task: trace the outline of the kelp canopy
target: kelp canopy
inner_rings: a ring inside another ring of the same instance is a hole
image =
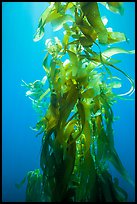
[[[134,90],[134,81],[122,70],[115,66],[119,61],[111,57],[114,55],[121,53],[131,54],[135,51],[127,51],[118,47],[109,47],[114,43],[126,41],[127,39],[124,33],[116,32],[106,28],[105,23],[108,18],[101,18],[99,10],[99,3],[95,2],[49,2],[49,7],[45,9],[40,18],[38,28],[34,37],[34,41],[39,41],[44,35],[44,30],[47,23],[51,23],[54,31],[64,29],[64,35],[63,40],[56,38],[46,40],[46,47],[47,51],[43,63],[43,67],[46,73],[42,81],[37,80],[33,83],[23,84],[29,89],[26,94],[32,101],[35,109],[39,111],[41,117],[34,130],[39,131],[37,135],[42,134],[42,147],[40,159],[40,166],[42,173],[37,169],[27,174],[28,183],[26,193],[26,201],[57,201],[55,202],[67,201],[76,202],[81,201],[112,202],[116,201],[118,202],[127,200],[127,194],[125,190],[120,187],[117,177],[113,179],[109,171],[109,163],[113,165],[125,180],[132,183],[115,149],[114,142],[112,124],[114,120],[112,106],[118,96],[131,95]],[[111,68],[121,72],[128,79],[131,84],[130,90],[125,93],[117,95],[113,93],[113,88],[118,88],[122,86],[119,78],[112,75]],[[122,2],[99,2],[111,11],[123,15],[123,11]],[[100,45],[109,45],[105,51],[101,52]],[[48,79],[49,87],[47,90],[44,86]],[[98,52],[93,51],[96,45]],[[49,97],[49,105],[47,100]]]

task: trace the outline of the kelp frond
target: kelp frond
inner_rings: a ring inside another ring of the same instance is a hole
[[[132,94],[135,89],[134,82],[128,74],[116,66],[120,61],[111,57],[117,54],[134,54],[134,50],[129,51],[118,47],[110,47],[103,51],[101,51],[100,45],[110,45],[116,43],[123,42],[127,39],[124,33],[115,32],[106,27],[107,17],[101,18],[99,8],[99,3],[103,4],[106,8],[115,13],[123,15],[123,11],[122,2],[49,2],[49,7],[40,15],[38,28],[34,37],[34,41],[39,41],[44,35],[44,29],[47,23],[51,23],[54,31],[64,29],[64,36],[62,41],[56,37],[52,39],[47,39],[45,43],[46,47],[46,54],[42,64],[47,76],[40,80],[28,84],[23,81],[24,85],[28,90],[25,94],[31,98],[33,104],[37,110],[43,110],[41,116],[34,129],[36,131],[40,131],[37,135],[42,134],[42,147],[40,159],[40,167],[43,173],[41,175],[39,171],[34,171],[28,178],[26,201],[41,201],[60,202],[62,201],[75,202],[83,201],[90,202],[122,202],[127,200],[127,193],[119,185],[117,178],[113,179],[109,172],[109,163],[111,163],[126,181],[132,183],[116,151],[114,144],[114,137],[112,125],[115,119],[113,112],[112,107],[118,97]],[[122,80],[111,73],[111,67],[121,73],[127,78],[131,85],[130,90],[125,93],[115,94],[112,89],[122,87]],[[94,52],[94,45],[98,46],[98,51]],[[43,87],[48,80],[48,87]]]

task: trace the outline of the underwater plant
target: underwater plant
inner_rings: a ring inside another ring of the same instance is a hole
[[[128,196],[126,191],[119,186],[119,182],[117,178],[113,178],[109,171],[109,165],[112,164],[125,180],[134,185],[120,159],[115,148],[114,141],[114,137],[112,125],[114,121],[112,106],[120,97],[131,95],[134,91],[134,82],[127,73],[117,67],[118,60],[111,57],[120,53],[133,54],[134,50],[128,51],[118,47],[110,47],[115,43],[127,41],[125,34],[120,32],[115,32],[111,29],[106,27],[107,17],[101,18],[98,4],[101,4],[114,13],[123,15],[124,10],[121,2],[48,2],[50,7],[47,7],[40,17],[38,27],[34,39],[35,42],[40,40],[44,35],[44,29],[47,23],[52,23],[53,32],[64,28],[64,35],[62,41],[57,37],[46,40],[46,54],[43,63],[43,67],[45,71],[45,75],[42,80],[38,80],[28,84],[23,81],[23,85],[29,90],[25,93],[32,100],[33,106],[40,115],[40,119],[33,130],[38,131],[38,135],[42,135],[42,148],[40,158],[40,169],[29,172],[18,186],[19,188],[27,178],[26,201],[53,202],[77,202],[82,201],[89,202],[118,202],[127,201]],[[118,77],[114,76],[111,72],[111,68],[121,72],[131,84],[130,90],[125,93],[119,94],[114,93],[113,88],[120,88],[122,83]],[[105,51],[101,51],[100,44],[107,47]],[[48,82],[48,88],[44,85]]]

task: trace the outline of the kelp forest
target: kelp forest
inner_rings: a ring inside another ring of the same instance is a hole
[[[131,95],[134,91],[134,81],[128,74],[118,67],[119,60],[112,57],[117,54],[134,54],[135,50],[128,50],[115,46],[111,47],[111,45],[122,43],[127,43],[127,38],[125,34],[106,27],[107,17],[101,17],[99,8],[100,4],[116,15],[124,15],[123,2],[48,2],[49,6],[44,10],[39,19],[37,29],[33,40],[36,42],[42,39],[46,34],[46,25],[50,22],[54,33],[57,31],[63,32],[63,39],[59,39],[60,36],[45,40],[45,55],[42,66],[45,71],[45,75],[42,80],[37,80],[27,84],[24,80],[22,85],[26,87],[26,96],[31,99],[33,107],[39,114],[40,118],[33,129],[36,136],[41,138],[40,169],[34,169],[34,171],[29,171],[25,177],[17,187],[21,187],[23,183],[27,180],[26,196],[26,202],[104,202],[122,202],[127,201],[128,197],[127,191],[120,186],[118,178],[112,176],[109,170],[109,165],[112,165],[120,173],[121,177],[132,185],[134,185],[120,159],[115,147],[114,140],[114,133],[112,125],[115,120],[113,109],[113,104],[118,100]],[[123,93],[116,94],[113,90],[121,88],[122,82],[119,77],[113,75],[113,70],[122,74],[130,85],[130,89]],[[102,50],[102,46],[107,49]]]

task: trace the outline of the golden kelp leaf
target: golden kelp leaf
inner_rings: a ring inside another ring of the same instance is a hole
[[[93,110],[94,114],[101,109],[101,104],[99,98],[99,96],[96,96],[94,99],[94,106]]]
[[[94,42],[91,38],[87,37],[80,37],[79,39],[81,44],[83,45],[81,46],[87,47],[91,46],[93,43]]]
[[[83,134],[84,134],[86,139],[85,146],[85,153],[90,149],[91,141],[91,127],[88,121],[85,121],[83,132]]]
[[[74,22],[74,19],[71,15],[67,14],[63,15],[65,16],[60,16],[52,20],[51,22],[53,29],[53,31],[57,31],[61,29],[62,28],[64,23],[69,22]]]
[[[63,15],[62,12],[58,12],[57,7],[56,9],[57,5],[51,4],[42,14],[39,20],[39,23],[38,28],[35,35],[33,40],[35,41],[35,42],[40,40],[43,37],[44,33],[44,27],[46,24],[47,23],[51,22],[54,29],[54,30],[58,30],[61,29],[64,23],[67,22],[71,21],[72,23],[74,20],[74,18],[70,15],[69,14]],[[62,9],[64,9],[63,7]]]
[[[73,6],[74,8],[74,3],[76,2],[67,2],[67,4],[65,10],[66,12],[69,8],[70,10]]]
[[[53,10],[47,17],[45,20],[45,24],[53,21],[56,19],[60,18],[62,15],[63,14],[58,13],[57,10]]]
[[[117,67],[112,63],[103,57],[102,54],[99,54],[95,53],[91,58],[92,60],[96,60],[94,61],[101,62],[98,65],[101,63],[103,64],[104,65],[108,65],[119,71],[126,76],[126,77],[129,81],[131,85],[131,86],[130,90],[123,94],[119,94],[118,96],[121,96],[130,95],[134,92],[135,88],[134,82],[128,74],[127,74],[122,70]],[[114,54],[120,53],[121,50],[121,53],[130,53],[130,54],[134,53],[134,49],[133,51],[127,51],[123,49],[119,48],[116,48],[116,50],[112,48],[109,48],[111,52],[110,53],[109,55],[109,51],[106,50],[106,54],[104,50],[105,55],[105,57],[107,52],[108,56],[110,56]],[[109,70],[106,66],[105,67]]]
[[[35,42],[39,41],[41,38],[42,40],[42,38],[44,35],[44,28],[45,27],[42,26],[38,27],[38,28],[34,37],[33,40]]]
[[[93,27],[88,25],[87,26],[85,22],[84,24],[78,26],[83,34],[88,38],[88,37],[92,38],[89,40],[92,42],[91,46],[96,39],[97,37],[97,34]]]
[[[124,14],[123,2],[107,2],[109,10],[113,12],[118,13],[122,15]]]
[[[70,88],[69,86],[70,90],[67,93],[63,94],[63,96],[62,100],[60,104],[61,104],[60,111],[61,118],[63,121],[63,123],[65,123],[67,119],[75,104],[78,98],[78,91],[75,84],[70,84]]]
[[[94,94],[94,90],[95,89],[91,88],[89,89],[88,89],[82,93],[82,97],[85,98],[93,98]]]
[[[77,10],[75,10],[75,17],[76,23],[83,34],[88,38],[90,37],[93,42],[96,40],[97,36],[97,34],[92,25],[91,25],[84,19],[82,15],[80,17],[78,14]]]
[[[81,8],[84,14],[87,18],[89,23],[91,24],[89,25],[92,25],[96,32],[98,36],[99,42],[103,44],[107,44],[107,39],[108,37],[107,30],[104,25],[101,19],[99,11],[97,2],[80,2]]]
[[[72,8],[74,6],[74,2],[63,2],[63,5],[62,2],[54,2],[55,7],[57,11],[58,12],[63,15],[64,15],[67,10]],[[65,4],[64,5],[64,3],[65,3]]]
[[[53,105],[50,105],[48,110],[44,119],[45,119],[46,124],[46,128],[47,134],[53,129],[55,128],[58,122],[59,116],[59,112],[57,108],[52,106]]]
[[[66,72],[64,67],[62,63],[60,63],[60,82],[62,89],[61,90],[61,94],[63,94],[64,90],[65,83],[66,79]]]
[[[115,13],[117,13],[123,15],[124,13],[123,2],[98,2],[101,3],[103,5],[109,10]]]
[[[66,49],[67,47],[71,33],[72,32],[67,31],[64,31],[64,37],[62,43],[63,44]]]
[[[87,86],[88,82],[88,74],[86,70],[84,69],[79,69],[78,71],[77,78],[77,82],[79,82],[79,84],[84,86],[85,88]]]
[[[48,64],[48,56],[49,54],[48,51],[43,61],[43,67],[46,72],[47,76],[49,74],[49,70],[48,67],[49,69]]]
[[[99,115],[95,118],[97,129],[98,134],[100,134],[100,133],[102,126],[102,117],[103,116]]]
[[[120,96],[130,95],[128,96],[132,95],[135,90],[135,86],[134,82],[131,77],[122,70],[117,67],[114,65],[110,63],[109,65],[115,69],[119,71],[126,76],[126,77],[129,81],[131,85],[130,90],[125,93],[121,94],[117,95]],[[108,63],[109,63],[109,62],[108,61]]]
[[[39,20],[39,23],[38,28],[35,35],[34,36],[33,40],[36,42],[37,41],[38,41],[43,37],[44,33],[44,27],[46,23],[46,21],[49,15],[51,15],[51,12],[53,8],[53,4],[51,4],[42,14]]]
[[[66,51],[68,52],[70,59],[70,63],[72,67],[72,76],[76,76],[78,71],[78,66],[79,62],[78,64],[78,59],[77,55],[73,52],[69,50]]]
[[[90,118],[90,114],[91,104],[87,103],[83,101],[82,100],[81,105],[83,110],[84,110],[83,114],[85,115],[81,116],[84,118],[83,123],[84,121],[83,134],[85,134],[86,140],[86,144],[85,142],[86,147],[86,151],[85,149],[86,153],[88,151],[90,147],[91,137],[91,127],[89,123]]]
[[[64,134],[65,139],[69,139],[70,134],[74,131],[74,127],[76,126],[77,120],[75,119],[70,121],[69,122],[65,127]]]
[[[108,32],[108,39],[107,43],[110,44],[117,43],[118,42],[122,42],[127,40],[125,34],[120,32]]]
[[[54,81],[54,79],[56,67],[56,62],[53,60],[51,60],[50,65],[51,69],[50,70],[50,76],[53,83]]]
[[[39,101],[41,101],[50,91],[50,89],[49,88],[40,96]]]
[[[78,111],[80,118],[82,126],[82,130],[83,130],[85,122],[85,114],[83,105],[79,100],[79,103],[77,105]]]

